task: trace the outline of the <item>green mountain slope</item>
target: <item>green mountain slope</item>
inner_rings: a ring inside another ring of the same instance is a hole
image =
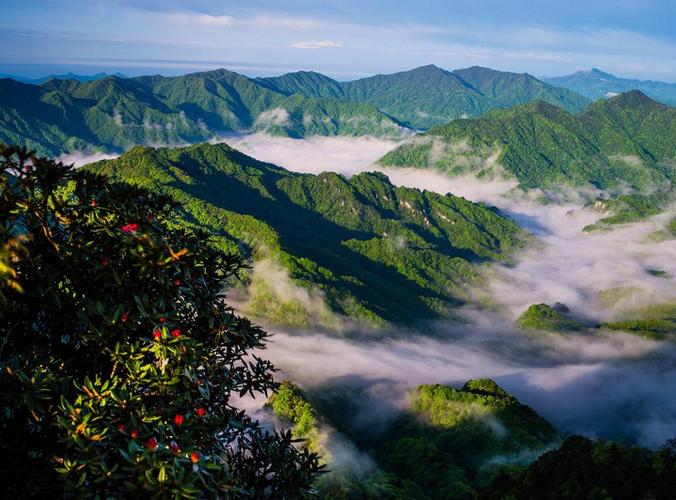
[[[598,498],[631,499],[642,498],[673,499],[676,486],[676,450],[673,443],[667,443],[658,451],[599,440],[595,441],[579,436],[571,436],[557,449],[544,454],[526,470],[500,473],[491,484],[480,491],[477,498],[483,500],[534,498],[552,499],[569,498]]]
[[[393,186],[382,173],[364,173],[348,179],[333,173],[316,175],[297,174],[250,158],[225,145],[201,144],[184,148],[168,149],[134,148],[116,160],[98,162],[87,167],[113,177],[169,194],[183,204],[183,220],[213,233],[219,245],[255,259],[250,306],[253,312],[281,322],[304,325],[316,320],[327,322],[331,310],[369,322],[394,321],[410,322],[420,319],[451,315],[454,307],[466,299],[463,288],[465,282],[479,279],[476,263],[506,259],[509,252],[520,245],[522,235],[517,225],[488,208],[457,197]],[[284,273],[290,276],[290,285],[282,285]],[[299,285],[310,292],[304,294],[293,289]],[[325,301],[329,310],[316,303]]]
[[[369,452],[376,462],[377,469],[364,477],[330,477],[319,483],[321,497],[331,498],[342,488],[343,498],[407,498],[406,493],[416,498],[472,498],[476,487],[488,483],[496,473],[504,468],[520,469],[557,442],[558,436],[554,428],[531,408],[522,404],[490,379],[469,380],[461,389],[440,385],[421,385],[410,392],[411,407],[386,425],[363,428],[353,420],[352,407],[358,407],[357,394],[349,388],[322,387],[306,393],[285,381],[279,394],[270,397],[269,405],[276,415],[293,424],[295,436],[308,440],[307,445],[325,454],[329,469],[332,465],[331,442],[318,446],[316,437],[328,429],[337,430],[363,452]]]
[[[288,95],[295,93],[310,97],[325,97],[334,98],[342,100],[346,99],[342,89],[341,83],[323,74],[311,71],[300,71],[289,73],[276,77],[255,78],[256,82],[274,91]]]
[[[442,124],[451,119],[463,116],[480,116],[490,109],[507,107],[539,99],[575,112],[583,110],[589,103],[587,99],[566,89],[558,88],[538,80],[530,75],[504,72],[478,67],[448,71],[433,65],[429,65],[398,73],[375,76],[348,82],[338,82],[318,73],[308,72],[297,72],[277,77],[257,79],[277,91],[315,97],[329,97],[342,100],[371,104],[409,127],[420,129],[425,129]]]
[[[477,119],[454,120],[445,125],[432,129],[389,153],[380,160],[381,164],[391,166],[435,167],[454,175],[469,172],[490,176],[501,168],[518,180],[523,188],[555,188],[563,184],[575,186],[592,186],[603,189],[631,187],[640,190],[671,189],[676,159],[676,109],[656,102],[636,90],[604,101],[598,101],[582,113],[574,116],[559,108],[540,100],[505,110],[494,110]]]
[[[665,104],[676,106],[676,83],[668,83],[657,81],[620,78],[595,68],[587,71],[580,71],[570,75],[542,79],[553,85],[569,89],[592,100],[611,97],[617,94],[633,90],[639,90],[654,99]]]
[[[154,76],[131,78],[108,77],[84,82],[72,80],[50,80],[38,86],[7,79],[0,80],[0,142],[26,145],[41,154],[51,155],[85,149],[125,150],[140,144],[182,144],[201,141],[229,131],[264,131],[272,134],[296,137],[311,135],[356,135],[399,136],[402,128],[392,119],[368,104],[358,104],[323,98],[305,97],[298,94],[290,95],[274,91],[246,77],[224,69],[175,77]]]

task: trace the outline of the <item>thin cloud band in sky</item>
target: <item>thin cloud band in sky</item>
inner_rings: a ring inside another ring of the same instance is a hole
[[[7,0],[0,23],[0,41],[5,49],[0,57],[0,73],[21,67],[25,72],[40,66],[68,70],[78,67],[112,71],[125,70],[131,74],[154,72],[177,74],[208,61],[238,61],[238,65],[272,69],[251,72],[256,75],[298,70],[317,70],[342,79],[377,73],[393,72],[431,63],[450,69],[477,65],[543,76],[557,75],[598,66],[619,76],[676,81],[676,34],[667,21],[676,18],[676,3],[647,0],[602,0],[583,2],[518,1],[485,0],[446,2],[438,0],[357,2],[353,0],[313,2],[294,0],[283,2],[154,1],[102,0],[84,3],[72,0],[19,1]],[[146,66],[114,64],[114,60],[154,61]],[[191,61],[182,67],[177,61]]]

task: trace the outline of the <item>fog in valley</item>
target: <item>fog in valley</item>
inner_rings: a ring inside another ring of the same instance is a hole
[[[676,299],[676,245],[673,240],[655,238],[675,211],[607,231],[583,232],[604,214],[584,205],[597,193],[567,193],[566,198],[580,201],[544,204],[538,201],[542,194],[516,192],[516,181],[503,179],[481,180],[471,176],[451,178],[436,170],[382,168],[374,163],[400,142],[369,138],[317,137],[301,140],[256,134],[229,136],[217,139],[259,160],[273,163],[293,171],[316,174],[330,170],[348,177],[364,171],[380,170],[396,185],[453,194],[495,206],[535,236],[528,248],[514,256],[513,264],[483,266],[489,285],[472,292],[491,299],[495,310],[478,310],[468,307],[463,311],[466,323],[436,322],[411,330],[363,331],[338,318],[339,329],[298,331],[266,325],[274,334],[264,354],[282,370],[277,379],[289,378],[308,391],[348,390],[359,403],[353,418],[355,427],[378,427],[407,406],[407,390],[423,383],[441,383],[459,386],[471,378],[489,377],[544,416],[564,435],[573,433],[620,440],[655,447],[676,434],[676,345],[619,333],[560,334],[519,331],[513,322],[530,304],[562,302],[590,326],[606,320],[619,319],[635,308]],[[306,297],[312,309],[323,310],[321,298],[295,286],[275,263],[254,266],[254,271],[267,272],[274,265],[276,286],[297,299]],[[115,155],[76,153],[59,158],[77,166]],[[351,448],[349,443],[332,439],[333,456]],[[245,402],[250,409],[261,408],[264,400]]]
[[[490,377],[553,423],[563,435],[573,433],[609,438],[655,447],[676,434],[676,352],[675,345],[619,333],[560,334],[519,331],[513,322],[530,304],[564,302],[576,316],[593,325],[605,320],[621,318],[631,309],[676,298],[673,278],[676,274],[676,246],[672,240],[659,241],[654,236],[673,214],[665,214],[646,221],[618,227],[610,231],[582,232],[604,214],[586,207],[582,196],[566,196],[581,201],[545,205],[536,201],[540,193],[516,194],[514,180],[480,181],[473,177],[449,178],[440,172],[415,169],[387,169],[372,164],[398,143],[376,139],[320,138],[301,140],[253,135],[227,139],[228,144],[258,159],[272,162],[293,171],[315,173],[331,170],[350,176],[362,171],[381,170],[394,184],[453,194],[498,207],[536,237],[529,248],[515,256],[513,265],[490,265],[485,270],[490,285],[475,292],[490,296],[496,306],[494,311],[465,309],[466,323],[440,322],[405,331],[367,332],[350,330],[345,332],[301,331],[270,327],[274,335],[265,353],[282,371],[278,378],[287,378],[318,394],[330,388],[346,388],[361,402],[354,416],[354,426],[378,426],[407,405],[406,390],[424,382],[460,385],[470,378]],[[650,270],[666,271],[660,276],[651,275]]]

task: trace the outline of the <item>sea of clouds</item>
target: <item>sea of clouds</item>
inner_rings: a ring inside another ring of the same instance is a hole
[[[276,328],[266,353],[282,370],[282,376],[289,377],[310,391],[348,385],[363,402],[363,411],[355,415],[355,425],[375,425],[407,406],[407,391],[420,383],[446,383],[459,386],[470,378],[490,377],[547,418],[563,434],[580,433],[588,436],[611,438],[656,447],[676,434],[676,345],[618,333],[566,335],[519,332],[512,323],[532,303],[564,302],[578,316],[592,323],[620,317],[629,310],[651,303],[676,299],[676,246],[672,240],[657,241],[652,237],[674,213],[606,231],[584,232],[583,228],[604,215],[584,205],[588,197],[572,193],[566,198],[580,201],[544,204],[537,201],[538,193],[515,195],[516,181],[505,179],[483,181],[470,176],[451,178],[438,171],[415,169],[387,169],[374,162],[399,143],[371,138],[313,138],[305,140],[249,135],[226,139],[230,145],[260,160],[273,162],[290,170],[307,173],[333,171],[349,176],[363,171],[382,170],[394,184],[452,194],[496,206],[535,236],[535,242],[510,265],[493,265],[487,269],[489,284],[485,290],[499,306],[494,312],[466,309],[467,324],[442,322],[424,326],[424,331],[363,332],[340,336],[317,329],[301,331]],[[600,298],[608,289],[627,289],[620,300],[610,304]],[[654,276],[650,270],[666,271],[667,278]]]
[[[461,196],[495,206],[534,235],[536,241],[515,257],[513,264],[487,266],[488,286],[476,292],[489,295],[497,306],[495,311],[465,310],[466,324],[439,322],[413,330],[369,332],[313,329],[309,331],[269,328],[274,334],[265,353],[282,371],[280,378],[288,377],[309,391],[347,386],[363,404],[354,417],[354,426],[377,426],[407,406],[407,391],[420,383],[442,383],[460,385],[470,378],[490,377],[553,423],[563,435],[574,433],[616,439],[654,447],[676,436],[676,351],[674,343],[653,341],[621,333],[564,335],[522,332],[513,327],[514,321],[530,304],[562,302],[590,324],[620,317],[628,311],[650,303],[676,299],[676,245],[673,240],[657,241],[653,236],[675,212],[608,231],[585,232],[581,229],[604,215],[584,204],[594,193],[568,193],[565,202],[544,204],[537,201],[541,193],[515,194],[516,181],[507,179],[480,180],[471,176],[451,178],[435,170],[382,168],[374,163],[400,143],[372,138],[316,137],[300,140],[254,134],[227,136],[219,140],[251,156],[299,172],[315,174],[331,170],[347,176],[374,169],[384,172],[394,184]],[[60,158],[79,165],[114,155],[78,155]],[[604,290],[624,291],[614,303],[602,299]],[[251,409],[261,408],[263,400],[247,403]],[[653,275],[649,270],[665,271],[667,278]],[[284,278],[286,288],[294,286]],[[300,292],[292,289],[292,299]]]

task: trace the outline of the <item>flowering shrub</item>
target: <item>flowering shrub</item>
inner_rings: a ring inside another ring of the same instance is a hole
[[[104,177],[31,155],[23,149],[0,147],[0,421],[2,464],[0,486],[2,497],[60,495],[115,497],[148,494],[163,497],[298,497],[309,493],[319,466],[316,455],[295,448],[290,433],[271,434],[262,430],[257,422],[232,405],[232,395],[266,394],[275,389],[272,366],[253,351],[263,348],[267,333],[232,312],[223,295],[224,281],[236,276],[242,265],[240,259],[214,250],[205,234],[170,229],[175,206],[173,200],[124,184],[111,183]]]

